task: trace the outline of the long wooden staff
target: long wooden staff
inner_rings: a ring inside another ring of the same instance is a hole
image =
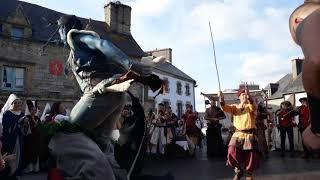
[[[215,65],[217,76],[219,88],[219,91],[221,91],[221,86],[220,82],[219,73],[217,65],[216,56],[215,47],[212,33],[210,21],[209,20],[209,25],[211,36],[212,44],[214,55],[214,59]]]

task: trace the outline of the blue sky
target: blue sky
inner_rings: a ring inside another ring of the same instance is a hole
[[[271,82],[275,82],[286,74],[291,72],[291,59],[302,57],[301,49],[295,45],[291,39],[288,28],[288,18],[293,10],[301,4],[304,0],[271,0],[265,1],[255,0],[143,0],[124,0],[120,2],[132,6],[131,33],[144,51],[165,48],[173,48],[173,64],[182,70],[197,81],[196,96],[196,107],[198,111],[203,111],[204,107],[203,97],[200,96],[200,92],[209,93],[217,93],[218,85],[214,64],[213,53],[208,23],[210,20],[213,30],[222,90],[236,88],[241,81],[258,83],[262,88]],[[104,21],[103,6],[107,1],[101,0],[23,0],[65,13]]]

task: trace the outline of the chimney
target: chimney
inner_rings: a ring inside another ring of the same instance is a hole
[[[302,71],[302,67],[303,61],[302,59],[293,59],[292,62],[292,77],[294,81]]]
[[[163,56],[165,57],[168,62],[172,63],[172,49],[170,48],[166,48],[164,49],[159,49],[158,51],[158,49],[151,51],[145,53],[147,53],[151,55],[156,57]]]
[[[130,35],[131,17],[131,7],[127,5],[122,4],[120,1],[115,1],[117,2],[110,2],[104,6],[105,20],[109,27],[109,30],[119,33],[124,34]]]

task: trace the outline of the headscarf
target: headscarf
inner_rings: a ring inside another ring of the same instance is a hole
[[[2,123],[2,120],[4,112],[8,111],[8,110],[12,109],[12,104],[16,99],[20,99],[14,94],[10,94],[10,95],[7,100],[2,109],[1,108],[0,119],[0,123]]]
[[[71,111],[70,110],[69,108],[66,108],[66,116],[70,116]]]
[[[37,102],[35,101],[27,100],[26,103],[25,111],[25,115],[31,115],[31,113],[30,112],[33,107],[36,107],[38,110],[37,106]]]
[[[2,136],[2,124],[3,114],[7,111],[11,109],[12,109],[12,105],[15,100],[20,99],[14,94],[10,94],[6,102],[1,110],[0,115],[0,136]]]
[[[41,117],[40,119],[41,121],[45,121],[46,119],[46,115],[47,117],[49,112],[50,114],[51,109],[50,104],[48,103],[46,103],[46,104]]]

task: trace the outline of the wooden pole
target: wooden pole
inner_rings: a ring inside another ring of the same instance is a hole
[[[221,87],[218,68],[217,66],[216,55],[214,42],[212,32],[210,21],[209,20],[209,25],[211,36],[212,44],[214,55],[214,59],[216,71],[218,82],[219,87],[219,91],[221,91]]]

